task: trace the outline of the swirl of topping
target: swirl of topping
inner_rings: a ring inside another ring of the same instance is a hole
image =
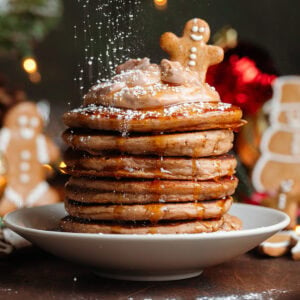
[[[207,84],[203,84],[199,79],[198,73],[183,67],[179,62],[173,62],[166,59],[162,60],[160,65],[152,64],[148,58],[136,59],[129,60],[116,68],[116,75],[109,81],[101,83],[92,87],[88,93],[84,97],[84,106],[92,104],[132,109],[143,109],[163,107],[181,103],[202,102],[216,102],[220,101],[219,96],[215,89]]]
[[[171,84],[179,85],[192,84],[200,85],[200,82],[199,77],[197,72],[189,70],[189,69],[183,67],[179,62],[167,60],[168,59],[163,59],[161,62],[161,80],[164,82]]]

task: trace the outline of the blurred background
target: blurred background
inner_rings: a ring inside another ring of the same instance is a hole
[[[114,66],[131,57],[150,57],[154,63],[167,56],[159,47],[159,39],[162,33],[170,30],[180,36],[186,21],[194,17],[204,18],[211,26],[211,43],[221,46],[225,51],[225,59],[223,63],[209,70],[207,81],[216,87],[223,100],[241,106],[249,125],[238,135],[236,151],[241,159],[239,171],[241,193],[248,196],[254,193],[248,177],[259,155],[258,147],[262,132],[268,126],[266,112],[263,107],[272,96],[271,84],[278,75],[290,75],[299,73],[300,59],[300,47],[298,30],[300,26],[300,0],[254,0],[250,1],[228,0],[115,0],[108,1],[69,0],[0,0],[0,106],[1,116],[15,103],[27,99],[37,102],[43,100],[50,108],[51,114],[46,133],[62,148],[60,134],[64,129],[61,119],[62,114],[69,109],[80,105],[84,94],[92,84],[112,75]]]
[[[78,64],[85,65],[83,51],[88,42],[84,40],[83,25],[87,12],[96,19],[101,20],[101,12],[94,9],[102,1],[85,1],[53,0],[49,1],[37,0],[14,1],[0,0],[0,74],[1,82],[5,80],[9,88],[23,89],[26,93],[28,98],[37,101],[46,98],[51,104],[51,110],[56,122],[60,122],[60,115],[69,108],[68,102],[73,106],[81,104],[81,94],[89,87],[89,80],[85,79],[84,90],[80,91],[79,84],[74,80],[80,76]],[[206,20],[210,24],[212,35],[225,26],[230,26],[238,32],[238,41],[250,43],[266,52],[272,61],[274,70],[279,74],[297,74],[300,66],[300,47],[298,31],[300,24],[299,12],[300,4],[299,0],[255,0],[251,1],[229,0],[157,0],[127,1],[110,1],[112,6],[119,4],[123,7],[123,25],[125,25],[126,12],[130,10],[135,13],[134,20],[134,35],[130,47],[133,54],[140,57],[149,56],[152,60],[157,61],[166,56],[160,49],[158,41],[161,34],[166,31],[170,31],[180,34],[186,21],[194,17],[200,17]],[[22,65],[24,57],[33,57],[37,64],[38,74],[33,75],[26,72]],[[103,50],[108,42],[105,37],[97,39],[94,48],[99,51]],[[57,135],[62,126],[56,124],[50,134]],[[6,39],[9,35],[13,42]],[[107,75],[104,70],[102,77]],[[96,75],[91,82],[95,82]]]
[[[170,31],[181,37],[185,22],[196,17],[206,20],[210,26],[211,36],[209,43],[222,47],[225,54],[223,62],[208,69],[206,81],[218,91],[223,101],[242,107],[244,119],[249,123],[236,132],[233,153],[238,161],[236,172],[239,184],[233,200],[252,204],[272,207],[286,212],[292,218],[288,228],[300,232],[300,77],[285,78],[282,85],[278,87],[278,76],[299,74],[300,64],[299,19],[300,1],[294,0],[123,0],[0,0],[0,243],[5,240],[1,216],[19,207],[59,202],[64,200],[64,184],[67,179],[63,154],[64,147],[61,137],[64,127],[62,120],[63,113],[81,105],[83,96],[91,86],[112,76],[116,66],[130,58],[147,57],[157,63],[168,55],[160,49],[159,40],[163,32]],[[275,85],[282,94],[277,104],[271,100]],[[48,188],[48,199],[46,193],[40,186]],[[263,141],[265,149],[260,146]],[[46,134],[41,133],[44,127]]]

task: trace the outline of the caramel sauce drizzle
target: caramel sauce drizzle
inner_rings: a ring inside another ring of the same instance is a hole
[[[201,156],[200,149],[196,148],[193,148],[192,159],[191,157],[192,163],[192,177],[194,181],[193,194],[193,199],[196,203],[198,201],[200,193],[201,193],[201,188],[199,184],[197,182],[198,167],[197,166],[197,158]],[[206,141],[206,139],[203,140],[203,145],[205,145]]]
[[[158,233],[158,229],[155,227],[150,227],[149,230],[150,235],[151,234],[155,234]]]
[[[213,178],[213,181],[217,183],[220,183],[222,177],[221,176],[217,176]]]
[[[164,147],[163,149],[162,139],[160,135],[156,135],[154,136],[155,152],[156,154],[161,157],[164,155]]]
[[[122,227],[118,225],[114,225],[113,227],[112,225],[112,232],[115,233],[119,234],[121,232],[122,228]]]
[[[195,207],[197,212],[197,215],[198,219],[203,219],[205,211],[205,205],[204,207],[203,203],[195,203]]]
[[[122,153],[122,155],[125,151],[125,146],[124,148],[125,143],[125,139],[127,138],[124,137],[118,137],[120,138],[116,138],[118,139],[116,140],[118,152]]]
[[[121,204],[119,205],[115,205],[113,211],[113,217],[114,219],[119,217],[122,216],[122,215],[124,211],[123,205]]]
[[[140,206],[148,212],[148,219],[149,219],[151,223],[156,223],[163,218],[164,214],[163,209],[163,205],[161,204],[149,204]],[[113,211],[113,217],[114,219],[119,218],[121,218],[125,210],[125,208],[121,205],[115,205]]]
[[[151,190],[154,191],[155,191],[155,197],[154,201],[157,202],[159,202],[161,195],[163,191],[160,179],[159,178],[155,178],[151,183]]]
[[[161,204],[150,204],[146,206],[143,207],[150,213],[149,218],[150,222],[152,223],[156,223],[160,220],[161,220],[164,214],[163,210],[161,209],[163,208]]]
[[[220,215],[223,215],[225,212],[225,202],[227,199],[222,200],[224,201],[217,201],[216,203],[218,207],[220,210]]]
[[[196,203],[199,199],[200,194],[201,192],[201,188],[197,181],[194,181],[193,195],[193,199]]]

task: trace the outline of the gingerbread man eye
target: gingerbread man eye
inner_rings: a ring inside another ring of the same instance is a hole
[[[37,127],[39,124],[39,119],[36,117],[32,117],[30,121],[30,125],[33,127]]]
[[[196,25],[192,27],[192,32],[198,32],[198,25],[197,27]]]
[[[201,26],[203,27],[199,27],[199,31],[198,29],[199,33],[201,33],[205,32],[205,27]]]
[[[29,121],[27,116],[23,115],[21,115],[18,119],[18,124],[21,126],[25,126],[28,124],[28,120]]]

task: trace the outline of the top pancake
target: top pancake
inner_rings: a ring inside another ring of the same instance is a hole
[[[78,128],[85,128],[101,130],[119,131],[123,133],[132,132],[177,132],[212,129],[236,128],[242,126],[245,122],[241,120],[242,112],[240,108],[222,102],[216,103],[208,103],[200,102],[198,103],[188,103],[155,109],[149,110],[137,110],[91,105],[73,110],[64,114],[63,120],[66,126]]]

